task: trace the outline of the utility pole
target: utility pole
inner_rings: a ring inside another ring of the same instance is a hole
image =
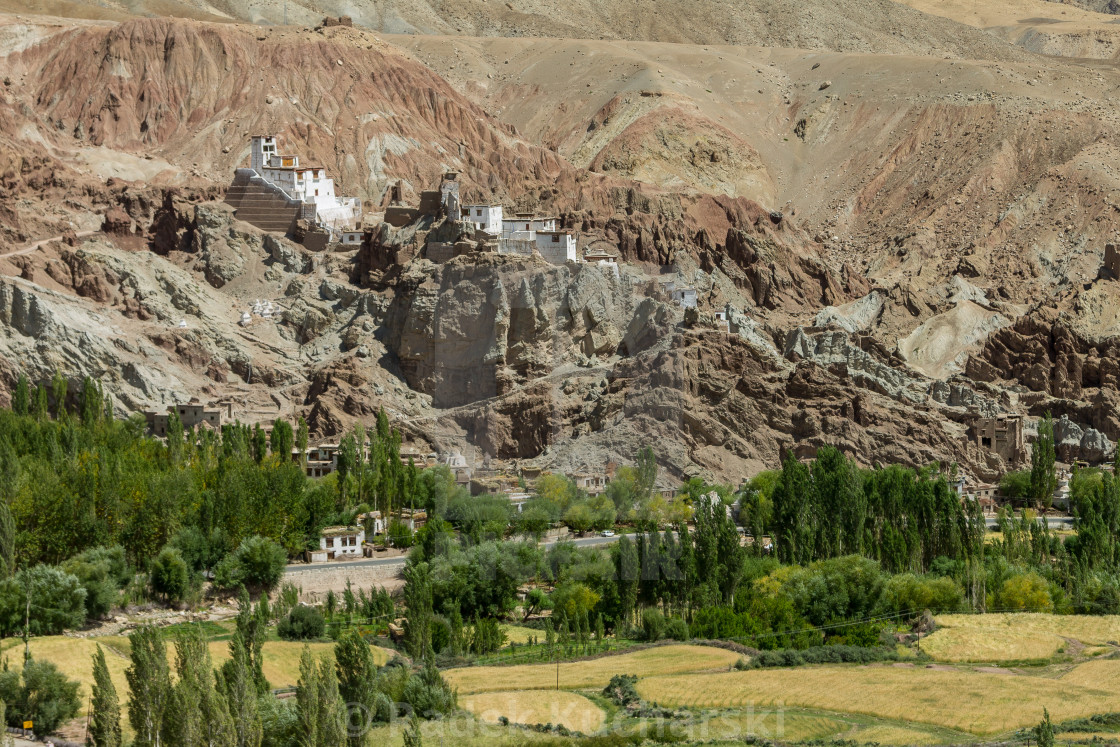
[[[25,662],[30,659],[29,644],[29,623],[30,601],[30,590],[29,588],[25,590],[26,601],[25,614],[25,623],[23,635],[25,646]]]

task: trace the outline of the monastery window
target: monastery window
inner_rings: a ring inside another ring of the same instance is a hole
[[[553,235],[552,238],[552,243],[559,243],[560,238],[559,235]]]
[[[984,447],[991,447],[992,443],[991,438],[987,437],[981,437],[981,445]]]
[[[478,210],[476,210],[476,215],[477,217],[481,217],[482,215],[482,210],[480,209]]]

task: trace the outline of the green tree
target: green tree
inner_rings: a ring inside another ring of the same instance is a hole
[[[98,644],[93,657],[93,680],[91,699],[90,720],[86,743],[91,747],[120,747],[122,743],[122,734],[120,704],[116,690],[110,676],[102,647]]]
[[[235,729],[224,699],[215,690],[213,679],[213,668],[207,645],[201,634],[193,629],[179,634],[175,640],[177,678],[168,699],[162,727],[164,743],[172,747],[194,747],[199,744],[211,747],[233,746]]]
[[[154,594],[172,604],[182,601],[190,591],[192,586],[192,574],[187,564],[178,550],[167,545],[152,563],[149,571],[151,588]]]
[[[79,400],[81,421],[86,427],[94,425],[101,419],[105,402],[103,389],[88,376],[83,379]]]
[[[279,418],[274,421],[272,430],[270,436],[270,450],[273,455],[278,455],[282,460],[290,460],[294,442],[293,433],[290,423],[283,419]]]
[[[341,697],[334,665],[329,656],[325,656],[320,660],[317,680],[318,694],[318,713],[319,721],[317,730],[318,744],[322,747],[341,747],[347,740],[346,717],[346,704]]]
[[[420,660],[432,652],[431,631],[433,598],[431,581],[428,564],[423,562],[408,565],[404,573],[406,581],[404,591],[406,610],[405,642],[408,650],[413,659]]]
[[[408,727],[403,734],[403,743],[404,747],[423,747],[423,742],[420,724],[420,720],[415,711],[409,717]]]
[[[1055,742],[1053,726],[1047,709],[1044,708],[1044,719],[1033,729],[1038,743],[1038,747],[1054,747]]]
[[[0,700],[7,704],[6,718],[9,724],[18,725],[24,721],[32,721],[34,730],[39,734],[52,734],[62,724],[75,716],[81,707],[81,701],[78,695],[79,683],[68,679],[53,662],[27,658],[21,671],[7,670],[0,672]]]
[[[299,453],[300,461],[301,466],[305,466],[306,462],[309,437],[309,429],[306,421],[303,416],[299,416],[296,430],[295,443]]]
[[[1057,487],[1057,479],[1055,471],[1056,459],[1053,420],[1048,412],[1038,425],[1038,435],[1032,447],[1030,491],[1030,499],[1037,508],[1049,508],[1052,502],[1053,494]]]
[[[223,663],[218,681],[225,697],[234,728],[233,743],[237,747],[260,747],[264,735],[251,659],[243,635],[235,631],[229,643],[230,659]]]
[[[30,384],[26,374],[20,373],[18,380],[17,385],[12,397],[12,409],[17,415],[26,416],[30,414],[31,406],[31,399]]]
[[[38,422],[43,422],[47,420],[49,416],[49,401],[47,388],[41,384],[36,387],[33,405],[33,415]]]
[[[67,415],[67,409],[68,381],[62,376],[61,371],[57,370],[51,382],[51,391],[54,402],[54,415],[56,420],[64,420]]]
[[[165,642],[159,630],[146,624],[130,634],[130,667],[125,671],[130,693],[128,708],[129,721],[135,733],[133,745],[137,747],[159,747],[163,744],[162,737],[164,718],[171,696],[172,689]]]
[[[369,646],[354,627],[343,632],[334,648],[339,692],[344,702],[355,706],[348,715],[362,720],[361,723],[348,722],[349,742],[356,747],[360,747],[364,740],[364,732],[369,720],[376,711],[378,690],[376,686],[376,666]]]
[[[241,571],[240,577],[249,589],[265,592],[270,592],[277,587],[283,575],[287,557],[282,547],[271,539],[256,535],[242,541],[234,554]]]
[[[636,483],[635,488],[637,500],[641,502],[647,502],[651,497],[656,481],[658,470],[656,457],[651,447],[647,446],[639,450],[636,456]]]

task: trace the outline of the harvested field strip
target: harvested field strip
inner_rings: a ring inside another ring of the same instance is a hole
[[[684,645],[668,645],[586,661],[559,663],[559,685],[561,689],[604,687],[614,674],[631,674],[642,677],[709,670],[726,670],[742,657],[737,653],[713,647]],[[444,674],[446,680],[463,694],[515,689],[528,690],[555,688],[557,684],[557,666],[553,664],[534,664],[530,665],[471,667],[448,670]]]
[[[504,715],[510,722],[520,724],[557,724],[586,733],[593,733],[600,728],[605,717],[604,712],[586,697],[572,692],[531,690],[527,691],[509,691],[472,694],[461,698],[460,705],[483,721],[495,724]]]
[[[124,673],[129,665],[128,656],[130,650],[127,638],[122,636],[83,639],[64,636],[50,636],[30,639],[31,655],[36,659],[53,662],[67,677],[80,683],[84,715],[92,684],[92,656],[98,644],[104,649],[111,678],[123,703],[128,699],[127,682]],[[299,676],[299,660],[304,643],[268,640],[262,648],[262,669],[273,688],[295,686]],[[17,670],[22,668],[22,643],[10,638],[3,646],[3,651],[8,654],[9,666]],[[215,668],[229,658],[227,641],[211,641],[209,647]],[[372,647],[374,661],[379,665],[387,663],[392,653],[377,647]],[[332,643],[310,643],[312,654],[318,656],[333,651]],[[174,668],[174,646],[168,641],[168,663]]]
[[[1057,615],[1040,613],[1002,613],[977,615],[943,615],[936,618],[937,625],[947,628],[967,628],[982,631],[996,628],[1045,633],[1078,640],[1088,645],[1101,645],[1120,640],[1120,616]]]
[[[1044,706],[1056,721],[1120,710],[1120,694],[1115,687],[1084,686],[1062,679],[1052,680],[1033,677],[944,670],[874,666],[825,666],[694,675],[660,676],[638,681],[640,696],[665,706],[714,707],[787,705],[869,715],[901,721],[936,725],[984,736],[1036,724]]]
[[[1034,659],[1047,659],[1056,655],[1067,642],[1061,636],[1047,632],[995,626],[997,627],[947,627],[939,629],[921,641],[921,650],[936,660],[954,662],[993,662],[1020,661]]]
[[[1061,677],[1061,681],[1073,685],[1110,690],[1116,692],[1120,692],[1120,659],[1108,659],[1085,662],[1075,667]]]

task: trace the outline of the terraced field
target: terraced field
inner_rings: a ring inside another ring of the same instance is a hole
[[[602,726],[606,713],[585,696],[566,691],[533,691],[511,691],[480,693],[462,697],[459,705],[487,723],[497,723],[502,715],[514,724],[558,724],[577,731],[593,733]]]
[[[1000,662],[1050,658],[1058,653],[1071,639],[1087,646],[1110,648],[1110,642],[1120,641],[1120,616],[1070,616],[1028,613],[1013,614],[953,615],[940,616],[936,620],[940,628],[921,642],[922,650],[934,658],[942,661],[965,662]]]
[[[1120,693],[1111,682],[1093,682],[1096,670],[1055,680],[1011,674],[991,674],[965,670],[886,666],[826,666],[785,669],[649,677],[638,682],[637,690],[642,697],[662,705],[707,708],[794,706],[857,714],[959,730],[982,737],[1034,725],[1047,707],[1055,721],[1120,710]],[[1093,662],[1084,666],[1112,662]]]
[[[445,671],[444,675],[448,682],[462,694],[510,690],[536,690],[552,688],[571,689],[604,687],[615,674],[631,674],[641,677],[646,677],[712,670],[725,671],[741,658],[737,653],[713,647],[686,645],[668,645],[586,661],[566,662],[559,665],[545,664],[502,666],[467,667]]]

